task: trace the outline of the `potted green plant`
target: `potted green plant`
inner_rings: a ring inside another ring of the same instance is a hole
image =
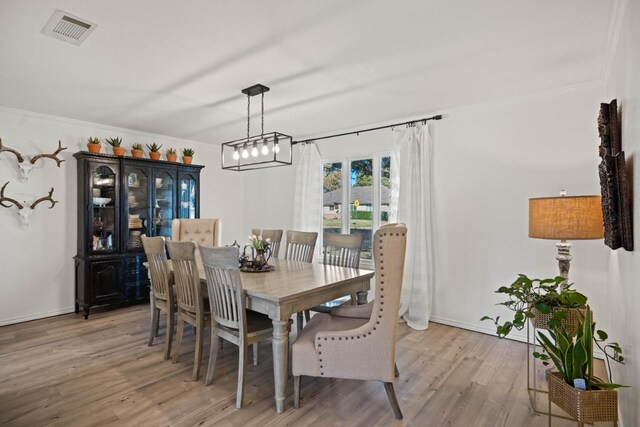
[[[186,164],[190,164],[192,163],[192,159],[195,153],[195,150],[190,148],[187,148],[183,149],[183,163]]]
[[[587,302],[587,297],[573,289],[572,284],[566,285],[564,277],[559,276],[547,279],[531,279],[523,274],[519,274],[515,281],[510,286],[502,286],[495,292],[508,296],[507,300],[498,304],[506,307],[514,313],[513,319],[500,323],[500,315],[495,318],[487,316],[482,317],[480,321],[489,320],[495,322],[497,335],[502,338],[508,335],[512,329],[522,330],[526,324],[527,319],[531,319],[536,328],[545,329],[564,327],[571,333],[575,333],[582,311]]]
[[[101,142],[99,138],[97,137],[89,137],[87,141],[88,141],[87,146],[89,152],[94,153],[99,153],[101,149]]]
[[[166,156],[168,161],[172,162],[176,162],[177,160],[177,152],[175,148],[168,148],[166,151]]]
[[[133,157],[140,158],[143,156],[143,148],[142,144],[138,143],[134,143],[133,145],[132,143],[131,152]]]
[[[150,158],[154,160],[159,160],[161,156],[160,150],[162,146],[163,145],[157,145],[154,141],[151,145],[147,144],[148,149],[150,150],[149,155]]]
[[[538,332],[538,341],[544,349],[544,353],[535,352],[533,356],[547,363],[551,360],[558,372],[549,372],[547,376],[549,383],[549,404],[554,403],[564,410],[580,423],[588,423],[610,421],[617,421],[617,393],[615,389],[623,386],[610,382],[606,382],[593,375],[593,342],[604,353],[609,376],[611,380],[611,360],[620,363],[625,363],[619,343],[604,344],[608,337],[605,331],[596,330],[590,307],[586,305],[584,317],[580,319],[576,334],[571,336],[566,328],[549,329],[546,334],[541,331]]]
[[[121,146],[122,142],[122,138],[118,137],[112,137],[110,138],[106,138],[105,140],[108,144],[112,146],[112,149],[114,154],[120,156],[124,156],[126,152],[126,148]]]

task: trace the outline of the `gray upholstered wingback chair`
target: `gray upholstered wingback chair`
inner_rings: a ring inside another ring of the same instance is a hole
[[[204,245],[221,246],[221,223],[219,218],[202,218],[200,219],[174,219],[172,222],[172,235],[171,240],[176,241],[192,241],[195,245],[195,258],[199,260],[199,249],[198,245],[202,244]]]
[[[396,224],[377,229],[373,239],[376,286],[376,298],[371,306],[372,310],[368,318],[334,316],[320,312],[312,318],[298,336],[292,347],[292,369],[294,377],[294,406],[299,408],[300,396],[300,377],[304,375],[309,376],[382,381],[397,419],[401,419],[402,415],[395,394],[392,382],[395,376],[395,354],[398,314],[404,266],[407,230],[405,226]]]

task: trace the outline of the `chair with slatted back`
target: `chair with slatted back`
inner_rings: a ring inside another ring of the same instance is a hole
[[[271,245],[271,252],[273,258],[278,258],[280,245],[282,238],[283,234],[283,230],[257,229],[252,229],[252,234],[257,236],[261,235],[265,239],[270,239]]]
[[[239,252],[237,247],[214,247],[201,245],[199,249],[206,276],[211,315],[211,326],[210,333],[211,337],[209,363],[205,381],[205,385],[210,385],[212,381],[219,347],[217,343],[223,338],[239,347],[239,362],[236,407],[241,409],[243,401],[243,392],[247,361],[248,346],[254,343],[254,356],[257,342],[270,339],[272,335],[272,321],[266,315],[245,309],[245,296],[240,275],[238,262]]]
[[[195,244],[191,242],[179,242],[169,241],[167,244],[173,267],[177,308],[178,327],[176,341],[176,347],[173,358],[173,363],[177,363],[180,354],[185,322],[192,325],[196,332],[196,340],[193,372],[192,377],[194,381],[198,379],[201,364],[204,335],[204,329],[209,319],[208,307],[205,307],[195,255]]]
[[[314,232],[306,232],[287,230],[286,235],[285,260],[301,261],[309,263],[313,262],[314,254],[318,233]],[[303,326],[303,313],[299,312],[297,315],[297,332],[301,331]]]
[[[150,298],[151,312],[151,322],[148,346],[152,346],[154,338],[158,335],[160,315],[161,310],[166,314],[166,339],[165,344],[164,359],[168,360],[170,357],[174,329],[175,307],[175,299],[171,279],[171,275],[166,255],[164,237],[152,237],[142,236],[142,241],[144,249],[148,262],[148,267],[151,278],[151,294]]]

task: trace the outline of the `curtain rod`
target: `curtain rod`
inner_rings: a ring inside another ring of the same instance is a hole
[[[320,140],[344,136],[363,133],[378,130],[395,127],[396,126],[410,125],[421,122],[425,123],[430,120],[441,120],[443,115],[436,115],[431,117],[414,120],[371,128],[356,131],[352,131],[343,133],[330,135],[314,138],[307,139],[299,141],[294,141],[290,144],[292,145],[312,142]]]

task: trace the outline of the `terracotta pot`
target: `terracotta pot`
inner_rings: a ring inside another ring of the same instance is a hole
[[[94,153],[99,153],[101,149],[101,144],[96,144],[88,143],[87,146],[89,152]]]
[[[166,156],[168,161],[172,162],[176,162],[177,160],[177,154],[167,154]]]
[[[192,162],[192,157],[188,156],[183,156],[182,159],[183,159],[183,163],[186,164],[191,164]]]
[[[588,423],[614,421],[618,421],[618,402],[616,390],[579,390],[566,383],[559,372],[548,372],[547,377],[549,384],[549,401],[557,405],[569,414],[580,423]]]
[[[149,155],[150,158],[154,160],[159,160],[161,157],[161,153],[159,152],[150,152]]]
[[[124,147],[112,147],[112,148],[114,155],[120,156],[124,156],[126,152],[126,148]]]
[[[136,158],[141,158],[143,156],[143,152],[142,150],[138,150],[132,149],[131,152],[132,156]]]

